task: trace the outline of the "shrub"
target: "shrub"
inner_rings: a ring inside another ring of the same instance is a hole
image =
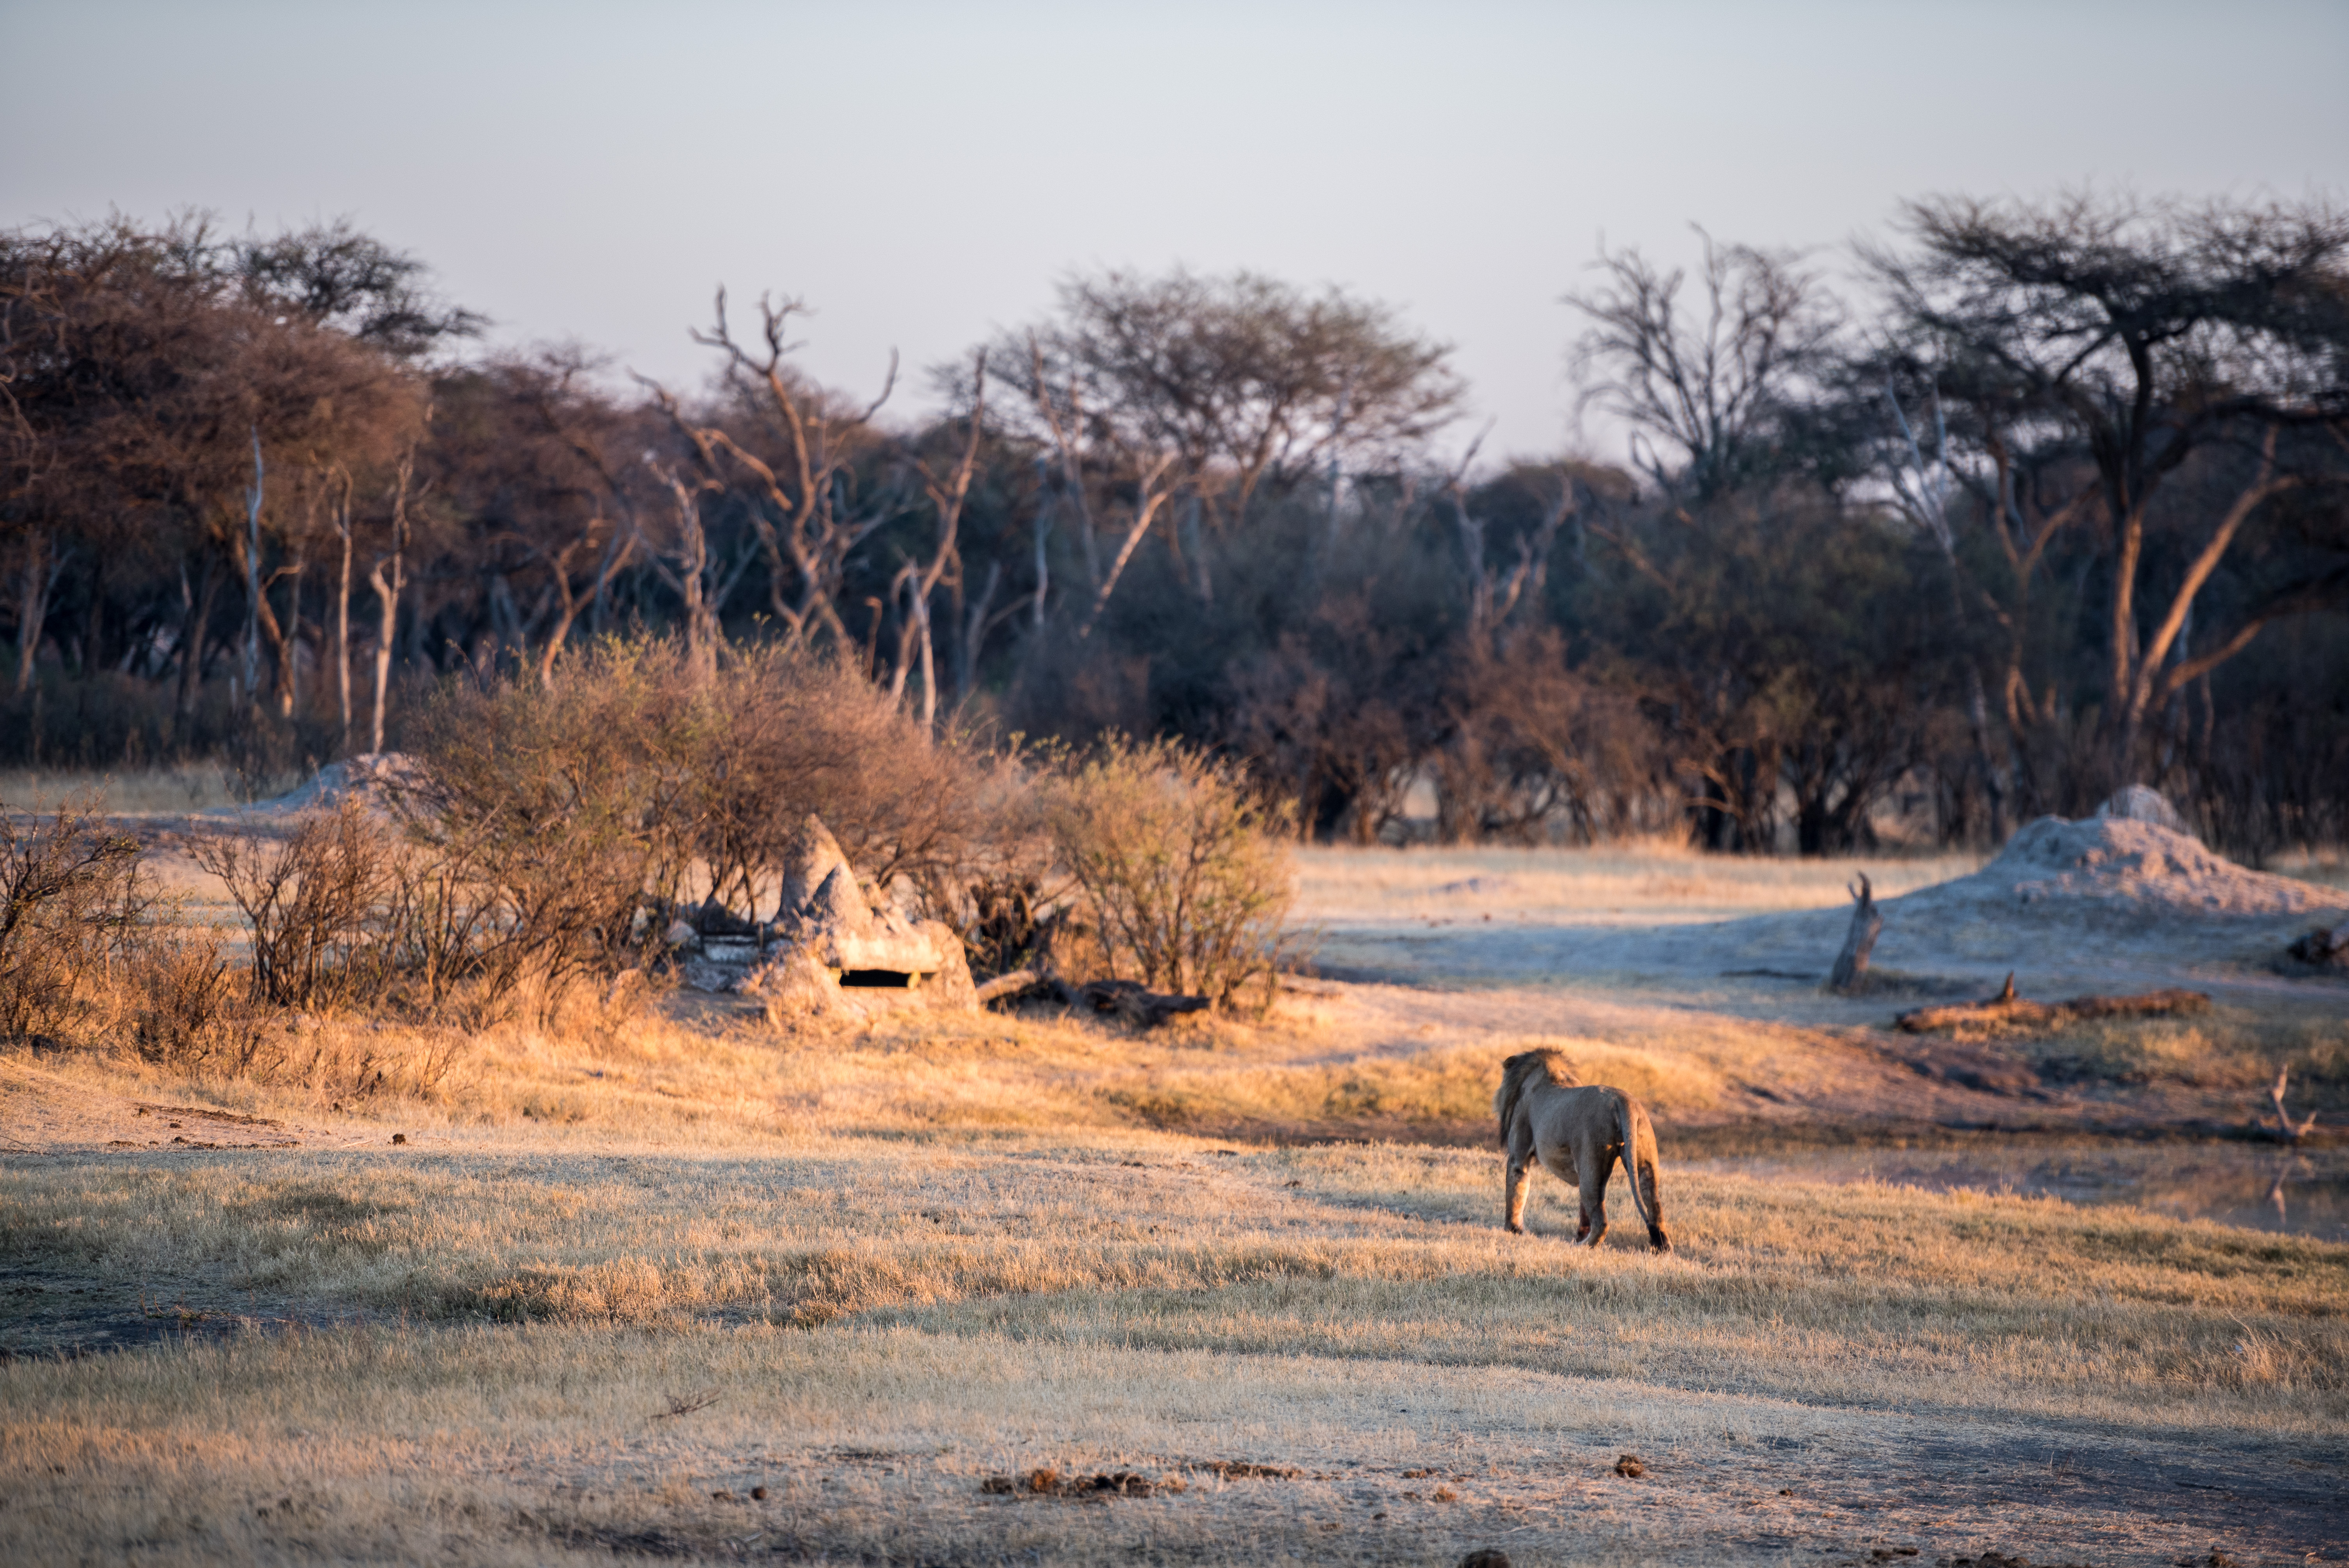
[[[519,863],[539,856],[567,872],[567,897],[585,894],[591,876],[622,923],[643,905],[669,906],[693,881],[746,918],[771,913],[792,839],[809,812],[822,817],[859,872],[883,883],[905,875],[938,913],[952,903],[979,819],[984,770],[955,742],[932,739],[854,671],[820,658],[772,649],[731,651],[717,671],[695,673],[672,642],[610,640],[557,663],[548,682],[515,680],[444,686],[410,725],[409,739],[434,777],[437,807]]]
[[[267,848],[255,833],[213,835],[196,841],[191,854],[199,866],[220,879],[250,927],[252,991],[255,1001],[274,1006],[305,1008],[377,992],[385,954],[385,907],[392,884],[387,836],[355,797],[346,796],[338,810],[300,817],[282,841]]]
[[[1269,1004],[1288,939],[1283,925],[1293,895],[1287,816],[1252,793],[1235,771],[1174,742],[1160,741],[1140,746],[1113,738],[1082,767],[1063,771],[1050,785],[1049,821],[1058,853],[1077,882],[1095,935],[1114,977],[1135,978],[1155,989],[1206,995],[1222,1006],[1253,983]]]
[[[884,885],[905,876],[934,915],[947,915],[970,861],[984,816],[985,769],[956,738],[932,737],[854,669],[803,654],[771,648],[736,652],[699,695],[711,717],[700,728],[693,762],[697,783],[692,846],[707,863],[719,897],[755,918],[760,891],[780,886],[790,841],[809,812],[823,819],[859,872]]]
[[[25,1038],[56,1031],[88,996],[90,985],[119,958],[146,914],[150,901],[136,840],[115,831],[92,799],[21,822],[0,803],[0,1037]]]
[[[216,931],[150,928],[125,955],[119,989],[130,1043],[142,1060],[181,1071],[213,1068],[235,1075],[253,1071],[262,1050],[268,1013],[252,1003],[250,986],[233,973]]]
[[[481,1026],[500,1017],[534,984],[543,1016],[558,1006],[566,989],[624,941],[636,907],[635,863],[620,872],[575,838],[492,811],[435,810],[428,800],[394,801],[389,815],[353,793],[330,810],[305,814],[273,845],[257,830],[204,840],[192,851],[199,864],[222,879],[250,931],[249,995],[255,1007],[307,1010],[357,1005],[388,1008],[415,1019]]]

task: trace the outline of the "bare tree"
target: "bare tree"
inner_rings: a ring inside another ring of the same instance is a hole
[[[1660,486],[1684,486],[1699,500],[1710,500],[1747,480],[1768,454],[1780,422],[1829,349],[1841,320],[1838,309],[1795,253],[1718,244],[1700,228],[1704,252],[1697,320],[1682,309],[1683,271],[1661,272],[1636,249],[1600,253],[1596,264],[1609,280],[1600,288],[1563,297],[1593,324],[1574,349],[1575,372],[1587,384],[1581,401],[1628,421],[1634,432],[1633,459]],[[1657,438],[1679,450],[1669,458],[1651,444]]]
[[[1576,482],[1568,473],[1556,476],[1555,496],[1534,528],[1518,533],[1515,541],[1516,561],[1497,577],[1488,558],[1485,521],[1475,514],[1466,477],[1485,438],[1480,432],[1448,477],[1444,488],[1459,537],[1469,599],[1466,634],[1472,645],[1487,645],[1528,594],[1537,603],[1545,584],[1549,557],[1561,528],[1578,504]]]
[[[847,464],[873,437],[872,423],[893,390],[897,368],[895,352],[882,392],[869,404],[843,410],[803,383],[787,362],[795,346],[787,341],[792,317],[807,310],[799,300],[761,298],[759,342],[747,346],[732,334],[723,288],[717,292],[712,329],[694,332],[695,341],[722,353],[730,384],[781,438],[781,453],[773,461],[756,453],[721,423],[695,420],[664,388],[645,381],[658,407],[692,447],[705,474],[723,485],[741,484],[750,492],[750,520],[768,562],[771,606],[793,647],[826,641],[843,652],[855,645],[838,608],[850,554],[893,515],[888,504],[857,506],[849,492]]]
[[[920,715],[924,735],[934,732],[937,709],[937,688],[930,599],[950,567],[960,568],[957,534],[981,441],[986,385],[986,351],[974,354],[967,435],[958,460],[941,477],[916,457],[913,460],[932,506],[936,531],[927,564],[909,561],[903,566],[895,585],[906,603],[890,686],[891,702],[900,702],[911,663],[916,655],[923,685]],[[991,599],[998,575],[990,575],[988,591],[978,608],[978,624],[983,629],[987,599]],[[963,670],[966,685],[969,677],[968,658]]]

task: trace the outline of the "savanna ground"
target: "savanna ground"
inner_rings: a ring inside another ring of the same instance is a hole
[[[1265,1019],[1198,1022],[1141,1037],[1050,1010],[781,1036],[734,998],[673,993],[654,1007],[459,1041],[408,1038],[336,1017],[301,1021],[275,1082],[191,1080],[116,1059],[26,1050],[0,1060],[0,1560],[31,1562],[1453,1562],[1481,1547],[1528,1563],[1956,1561],[1993,1550],[2042,1563],[2296,1563],[2349,1555],[2349,1245],[2305,1208],[2341,1188],[2337,1150],[2279,1158],[2241,1136],[2281,1063],[2323,1124],[2349,1102],[2349,990],[2264,968],[2283,928],[2240,922],[2214,940],[2128,931],[1927,943],[1887,923],[1885,996],[1837,999],[1815,986],[1840,933],[1848,863],[1727,862],[1663,851],[1306,852],[1299,915],[1320,931],[1321,967]],[[1674,1255],[1647,1254],[1619,1183],[1609,1245],[1571,1250],[1572,1206],[1543,1178],[1526,1237],[1505,1234],[1488,1102],[1502,1055],[1547,1043],[1656,1109]],[[2023,1040],[1917,1041],[1885,1027],[1907,991],[1990,990],[2020,953],[2032,995],[2183,982],[2212,991],[2210,1015]],[[1885,897],[1974,869],[1967,860],[1868,861]],[[2292,1178],[2297,1230],[2219,1223],[2266,1212],[2269,1168]],[[160,815],[146,829],[200,918],[207,893]],[[2064,1174],[2136,1203],[2063,1202]],[[389,1088],[353,1094],[357,1060],[390,1068]]]

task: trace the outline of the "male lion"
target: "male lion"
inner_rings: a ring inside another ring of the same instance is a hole
[[[1622,1160],[1653,1250],[1669,1253],[1671,1245],[1662,1226],[1657,1182],[1657,1145],[1651,1120],[1638,1102],[1618,1088],[1577,1085],[1560,1053],[1538,1048],[1507,1057],[1495,1106],[1506,1154],[1506,1223],[1509,1232],[1522,1233],[1528,1176],[1537,1159],[1561,1180],[1579,1186],[1580,1210],[1577,1243],[1598,1246],[1607,1231],[1604,1195],[1619,1156]]]

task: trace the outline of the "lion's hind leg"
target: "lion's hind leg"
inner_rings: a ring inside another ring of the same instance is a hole
[[[1651,1249],[1661,1253],[1672,1251],[1671,1243],[1662,1223],[1662,1214],[1655,1163],[1651,1157],[1640,1161],[1635,1168],[1627,1161],[1627,1175],[1645,1202],[1641,1206],[1648,1222],[1648,1236]]]
[[[1633,1190],[1634,1200],[1646,1223],[1651,1248],[1659,1253],[1671,1253],[1672,1245],[1665,1230],[1657,1173],[1658,1153],[1652,1125],[1643,1109],[1634,1102],[1630,1105],[1630,1135],[1622,1156],[1626,1176]]]
[[[1602,1242],[1608,1227],[1605,1207],[1606,1193],[1616,1161],[1614,1150],[1602,1147],[1583,1152],[1577,1161],[1580,1175],[1579,1190],[1581,1222],[1577,1239],[1578,1244],[1596,1247]]]

